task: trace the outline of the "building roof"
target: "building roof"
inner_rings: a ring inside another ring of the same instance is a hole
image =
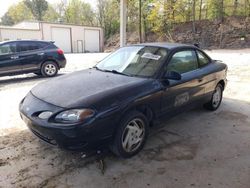
[[[91,26],[75,24],[67,23],[52,22],[38,21],[23,21],[21,22],[20,22],[12,26],[8,26],[0,25],[0,28],[11,29],[17,29],[34,30],[40,30],[40,24],[51,24],[55,25],[72,26],[77,26],[84,27],[95,28],[102,29],[102,27],[96,26]]]

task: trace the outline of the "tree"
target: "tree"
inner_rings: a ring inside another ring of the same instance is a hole
[[[142,40],[142,0],[139,0],[139,25],[138,23],[139,31],[139,41],[141,44]]]
[[[96,15],[92,9],[91,5],[89,3],[85,3],[80,0],[72,0],[69,5],[65,8],[65,21],[68,23],[70,23],[84,25],[94,25]]]
[[[48,10],[46,11],[44,17],[43,15],[43,20],[49,22],[55,22],[60,21],[61,17],[59,13],[50,5],[48,6]]]
[[[33,20],[34,18],[31,12],[28,7],[23,3],[25,2],[21,2],[15,5],[12,5],[8,10],[6,14],[1,18],[2,20],[2,24],[7,25],[12,25],[25,20]]]
[[[44,16],[49,7],[48,6],[48,2],[45,0],[25,0],[24,2],[27,7],[29,8],[33,15],[36,19],[36,20],[41,21],[43,20],[43,16]]]
[[[115,0],[98,0],[97,3],[97,16],[98,24],[102,27],[104,28],[105,37],[107,40],[110,36],[119,32],[119,1]]]
[[[223,21],[225,12],[224,11],[224,0],[217,0],[215,1],[211,0],[210,3],[209,9],[211,13],[211,18],[213,19],[215,18],[221,21]]]
[[[197,32],[196,31],[195,23],[196,17],[196,0],[193,0],[192,5],[192,19],[193,17],[192,21],[193,29],[193,33]]]
[[[15,24],[15,23],[11,16],[9,16],[8,12],[4,14],[1,19],[1,25],[5,25],[10,26]]]
[[[202,16],[202,12],[203,0],[200,0],[199,13],[199,20],[201,20]]]

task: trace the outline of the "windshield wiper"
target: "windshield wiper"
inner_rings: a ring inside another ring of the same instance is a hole
[[[111,72],[111,73],[123,75],[128,76],[133,76],[131,75],[130,75],[120,72],[116,70],[113,70],[101,69],[96,66],[93,67],[100,71],[107,72]]]
[[[111,72],[115,74],[125,75],[126,76],[131,76],[129,75],[115,70],[110,70],[112,71],[108,71],[106,72]]]
[[[102,69],[100,69],[96,66],[92,67],[98,70],[102,71]]]

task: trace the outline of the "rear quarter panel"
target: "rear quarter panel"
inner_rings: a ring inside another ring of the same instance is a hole
[[[203,68],[204,74],[204,79],[206,83],[205,93],[208,94],[214,93],[213,92],[214,90],[217,85],[220,81],[223,81],[225,84],[226,86],[227,65],[223,63],[220,61],[216,61],[212,60],[214,61],[207,66]]]
[[[50,45],[44,49],[45,54],[43,60],[42,64],[43,63],[46,61],[52,61],[56,62],[59,67],[60,68],[64,68],[66,65],[66,59],[64,55],[65,54],[58,54],[57,52],[58,48],[53,44]]]

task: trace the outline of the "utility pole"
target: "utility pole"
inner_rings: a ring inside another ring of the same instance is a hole
[[[121,0],[120,3],[120,47],[124,47],[126,44],[126,33],[127,17],[127,0]]]

